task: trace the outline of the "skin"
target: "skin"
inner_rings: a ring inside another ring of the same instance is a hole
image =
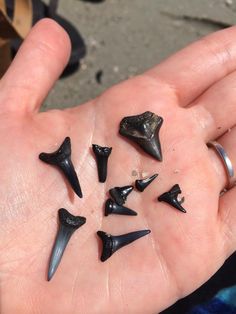
[[[81,106],[62,111],[54,110],[44,113],[37,111],[66,64],[70,51],[68,35],[54,22],[46,19],[41,21],[32,29],[8,71],[0,82],[0,154],[1,158],[0,169],[1,176],[0,195],[1,202],[0,217],[0,269],[1,313],[157,313],[196,289],[213,275],[236,248],[236,189],[232,188],[219,198],[220,192],[227,183],[227,178],[221,161],[214,151],[206,146],[207,141],[215,139],[224,146],[233,164],[236,163],[234,148],[236,144],[236,108],[235,103],[236,71],[236,27],[223,30],[202,39],[179,52],[148,72],[111,88],[97,98]],[[144,153],[130,142],[118,134],[119,121],[125,116],[141,113],[149,110],[165,118],[160,133],[164,159],[161,164]],[[64,207],[75,215],[86,216],[87,222],[72,237],[57,271],[50,282],[46,281],[48,262],[57,229],[57,209]],[[137,217],[114,216],[104,217],[104,205],[109,187],[131,184],[138,178],[131,175],[134,170],[140,174],[143,170],[147,175],[159,173],[158,178],[142,193],[133,190],[125,204],[139,213]],[[84,196],[82,200],[77,197],[57,169],[40,161],[37,156],[42,151],[51,152],[57,149],[66,136],[70,136],[72,143],[72,159],[79,177]],[[151,234],[118,251],[104,263],[100,262],[101,240],[95,235],[98,229],[117,235],[141,229],[151,229]],[[108,178],[105,184],[98,183],[96,164],[91,148],[92,143],[114,147],[109,160]],[[175,183],[179,184],[185,197],[186,215],[166,204],[157,202],[156,197],[170,189]]]

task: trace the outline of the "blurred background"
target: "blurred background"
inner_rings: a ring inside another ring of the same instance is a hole
[[[230,0],[114,0],[106,0],[101,2],[76,0],[58,1],[57,12],[77,28],[86,45],[86,56],[81,60],[80,69],[71,76],[59,81],[51,92],[44,104],[44,109],[53,108],[61,108],[78,105],[96,96],[109,87],[119,82],[142,72],[158,63],[171,54],[204,35],[236,23],[236,0]]]
[[[46,1],[33,0],[34,22],[46,15],[53,17],[63,25],[69,32],[73,42],[73,47],[70,64],[63,76],[57,82],[45,101],[42,110],[46,110],[54,108],[65,108],[81,104],[95,97],[114,84],[141,73],[157,64],[170,55],[190,43],[207,34],[235,24],[236,18],[236,0],[118,0],[88,0]],[[196,304],[204,302],[210,298],[221,288],[236,284],[236,255],[232,255],[216,275],[194,293],[166,310],[161,314],[184,314]],[[8,5],[7,10],[10,17],[13,13],[14,0],[7,0]],[[17,50],[20,42],[15,39],[12,43],[13,55]]]

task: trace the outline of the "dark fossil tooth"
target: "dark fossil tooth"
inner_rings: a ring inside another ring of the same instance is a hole
[[[75,216],[69,213],[66,209],[62,208],[58,210],[59,222],[59,228],[55,242],[53,247],[49,265],[48,274],[48,281],[50,281],[56,271],[59,264],[63,255],[65,249],[73,233],[86,222],[86,218],[84,217],[79,216]]]
[[[107,177],[107,166],[108,158],[111,153],[112,149],[111,147],[102,147],[96,144],[92,144],[93,151],[96,157],[98,172],[99,182],[105,182]]]
[[[118,205],[123,205],[125,202],[128,196],[132,191],[133,190],[133,186],[131,185],[127,186],[119,187],[115,187],[109,190],[109,193],[114,200]]]
[[[124,246],[125,246],[142,237],[150,233],[152,231],[148,230],[139,230],[141,231],[137,231],[125,234],[118,236],[114,236],[106,233],[102,231],[98,231],[97,234],[101,239],[103,244],[103,248],[101,257],[101,261],[103,262],[107,260],[110,257],[118,250]]]
[[[81,198],[82,198],[82,193],[79,181],[72,162],[71,159],[71,142],[69,137],[66,137],[62,144],[61,145],[58,150],[52,153],[42,153],[39,155],[39,159],[46,163],[59,167],[61,171],[62,171],[69,182],[75,193]]]
[[[115,203],[113,200],[109,199],[108,199],[105,204],[105,216],[109,216],[107,215],[112,214],[125,215],[136,216],[137,214],[137,213],[131,209],[130,209],[126,207],[121,206]]]
[[[158,175],[159,174],[155,174],[147,178],[140,180],[136,180],[135,182],[135,186],[138,191],[143,192],[146,188]]]
[[[186,210],[180,205],[183,203],[184,199],[183,197],[179,202],[178,198],[178,194],[182,193],[181,192],[181,190],[178,184],[175,184],[169,191],[164,193],[158,197],[158,201],[162,202],[163,201],[169,204],[179,210],[185,213],[186,213]]]
[[[163,122],[163,118],[149,111],[142,114],[134,116],[130,116],[123,118],[121,122],[120,121],[120,126],[119,133],[124,136],[132,140],[136,143],[146,152],[152,156],[157,160],[162,161],[162,154],[160,142],[159,137],[159,131],[161,126]]]

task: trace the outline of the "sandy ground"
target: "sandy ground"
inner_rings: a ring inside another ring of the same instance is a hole
[[[128,0],[106,0],[98,4],[77,0],[59,1],[58,12],[76,26],[86,43],[87,53],[81,64],[80,70],[69,77],[59,80],[44,104],[44,109],[53,108],[62,108],[77,105],[97,96],[110,86],[144,71],[158,63],[169,55],[204,35],[234,23],[236,19],[236,0]],[[101,72],[101,83],[97,82],[96,75]]]

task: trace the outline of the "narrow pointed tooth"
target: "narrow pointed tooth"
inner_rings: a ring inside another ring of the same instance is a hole
[[[73,233],[86,222],[86,218],[84,217],[79,216],[75,216],[69,213],[66,209],[62,208],[58,210],[59,222],[59,227],[55,242],[52,251],[49,264],[48,273],[48,280],[49,282],[55,273],[61,260],[66,247]]]
[[[143,192],[146,188],[146,187],[150,185],[154,179],[159,175],[157,174],[155,174],[147,178],[140,180],[136,180],[135,182],[135,186],[138,191]]]
[[[105,216],[107,216],[111,214],[126,215],[132,216],[136,216],[138,214],[135,211],[126,207],[121,206],[115,203],[113,200],[109,199],[108,199],[105,204]]]
[[[142,114],[133,116],[129,116],[122,119],[120,126],[119,133],[124,136],[130,139],[136,143],[147,153],[156,159],[162,162],[162,153],[160,141],[159,136],[159,132],[163,122],[163,118],[149,111]]]
[[[92,148],[96,158],[98,172],[99,182],[105,183],[107,176],[107,171],[108,157],[110,156],[112,149],[111,147],[103,147],[96,144],[92,144]]]
[[[123,205],[125,202],[128,196],[132,191],[134,187],[131,185],[127,186],[119,187],[115,187],[109,190],[109,193],[110,195],[118,205]]]
[[[114,236],[110,234],[108,234],[102,231],[98,231],[97,234],[101,239],[103,244],[103,248],[101,257],[101,261],[103,262],[107,260],[110,257],[118,250],[123,247],[148,234],[152,231],[148,230],[139,230],[141,231],[137,231],[125,234],[118,236]]]
[[[63,172],[65,176],[69,182],[75,193],[81,198],[83,197],[82,192],[78,178],[71,160],[70,157],[63,161],[65,162],[61,162],[59,166]]]
[[[184,213],[186,213],[186,210],[180,205],[183,203],[184,199],[182,196],[182,198],[179,202],[178,198],[178,194],[182,193],[181,192],[181,190],[178,184],[175,184],[169,191],[164,193],[158,197],[158,201],[162,202],[162,201],[167,203],[172,206]]]
[[[76,194],[81,198],[83,197],[79,181],[72,162],[71,159],[71,142],[69,137],[66,137],[62,144],[61,145],[58,150],[52,153],[42,153],[39,155],[39,159],[44,162],[53,165],[57,166],[64,174]]]

